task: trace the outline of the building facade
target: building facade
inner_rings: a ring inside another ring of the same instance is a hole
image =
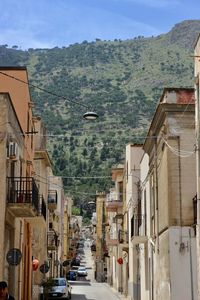
[[[149,196],[144,196],[147,192],[143,187],[143,208],[145,207],[147,198],[150,202],[149,210],[146,208],[146,217],[148,230],[148,244],[139,248],[144,253],[141,257],[143,267],[142,278],[146,278],[146,283],[145,290],[141,288],[142,299],[197,299],[196,262],[197,261],[195,243],[195,212],[196,180],[195,182],[196,170],[195,151],[193,145],[195,144],[194,119],[194,89],[182,89],[170,88],[164,90],[158,105],[143,147],[144,151],[149,157],[149,167],[146,185],[149,181]],[[139,230],[142,228],[143,222],[141,222]]]

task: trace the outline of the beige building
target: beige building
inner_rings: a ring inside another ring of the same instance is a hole
[[[140,295],[140,288],[139,265],[139,258],[138,245],[140,241],[137,235],[139,231],[139,227],[142,220],[144,216],[141,211],[141,197],[140,190],[141,192],[140,171],[140,163],[143,153],[142,145],[138,144],[129,144],[126,146],[124,183],[125,189],[125,197],[124,222],[124,226],[126,226],[128,234],[128,273],[124,268],[124,278],[123,282],[125,282],[123,292],[127,295],[133,299],[139,299]],[[126,275],[129,274],[129,276]]]
[[[37,216],[33,218],[28,218],[27,221],[31,224],[32,230],[32,253],[33,259],[38,259],[40,266],[47,263],[47,239],[48,217],[48,194],[49,190],[48,181],[48,177],[49,167],[51,170],[51,162],[47,150],[47,143],[46,130],[42,122],[40,117],[36,117],[38,118],[34,118],[35,130],[35,145],[34,168],[34,177],[39,190],[39,212]],[[32,291],[32,295],[33,300],[37,300],[40,288],[41,283],[44,277],[44,275],[39,268],[35,271],[32,272],[33,276],[32,285],[33,283]]]
[[[96,240],[95,267],[95,278],[97,282],[101,282],[105,281],[105,266],[106,268],[105,258],[104,253],[105,255],[106,249],[106,222],[107,216],[106,218],[105,201],[105,194],[103,193],[98,193],[96,196]]]
[[[44,277],[63,275],[63,263],[68,255],[69,248],[68,227],[68,220],[70,212],[70,201],[66,200],[62,181],[61,177],[54,177],[51,170],[51,162],[46,147],[46,132],[40,118],[33,117],[32,110],[33,103],[31,101],[29,91],[27,69],[23,67],[6,67],[0,69],[0,103],[1,107],[0,118],[0,164],[2,177],[0,181],[1,189],[0,202],[1,206],[0,219],[0,225],[1,229],[0,237],[1,241],[0,246],[0,280],[7,280],[10,292],[16,299],[25,300],[37,300],[38,298],[40,284]],[[40,267],[45,264],[49,270],[45,276],[40,270]],[[33,260],[38,260],[39,264],[37,269],[33,269]]]
[[[196,158],[197,166],[196,170],[197,194],[197,199],[200,199],[200,151],[199,153],[200,145],[200,59],[199,61],[200,53],[200,35],[199,35],[196,42],[195,46],[194,57],[194,72],[195,78],[194,83],[196,104],[195,109],[196,139]],[[198,200],[197,202],[197,215],[196,213],[197,221],[196,232],[197,240],[196,238],[197,257],[199,257],[200,249],[200,205]],[[200,259],[198,259],[197,262],[197,272],[198,292],[198,299],[200,299]]]
[[[164,90],[154,116],[143,148],[148,157],[144,157],[141,165],[142,181],[142,200],[141,209],[146,218],[139,223],[139,237],[142,233],[141,230],[147,220],[147,225],[148,243],[139,243],[141,279],[143,280],[141,286],[141,299],[162,299],[166,300],[191,299],[197,299],[196,262],[195,230],[194,226],[196,221],[195,213],[196,177],[196,166],[194,144],[195,144],[194,119],[194,93],[193,89],[187,89],[169,88]]]
[[[109,258],[107,263],[108,283],[112,285],[118,292],[123,292],[123,264],[119,263],[119,261],[123,262],[123,247],[121,247],[124,242],[124,238],[126,238],[126,234],[124,234],[123,227],[123,218],[124,220],[123,211],[123,199],[124,191],[123,187],[124,173],[124,165],[120,164],[112,168],[112,179],[114,186],[107,195],[106,200],[106,208],[108,216],[108,220],[109,230],[106,242],[108,248]]]
[[[5,68],[0,69],[4,73],[0,75],[1,111],[0,115],[1,121],[1,170],[2,174],[0,183],[2,186],[2,190],[0,202],[2,207],[1,214],[1,221],[0,266],[0,279],[8,281],[10,292],[14,295],[16,299],[21,299],[23,300],[32,299],[33,291],[32,283],[33,273],[32,264],[33,246],[38,247],[33,241],[33,233],[32,219],[36,218],[44,223],[44,216],[41,216],[41,210],[39,198],[40,193],[38,184],[34,178],[34,146],[35,122],[32,112],[32,104],[29,92],[27,71],[25,67]],[[15,259],[21,256],[21,260]]]
[[[54,176],[51,171],[48,178],[49,180],[48,204],[49,219],[47,239],[47,243],[48,255],[50,270],[48,276],[53,277],[58,277],[62,275],[63,271],[62,264],[65,259],[64,254],[64,223],[65,225],[64,217],[66,217],[64,211],[65,203],[65,199],[63,183],[62,178],[58,176]]]
[[[69,237],[70,241],[69,248],[69,257],[72,261],[75,257],[76,258],[77,249],[80,238],[80,223],[78,217],[74,215],[72,215],[70,216],[69,231]]]
[[[71,244],[70,235],[70,220],[72,213],[72,200],[70,197],[66,197],[65,199],[64,210],[64,222],[63,241],[63,275],[66,275],[70,268],[70,258],[69,253]]]

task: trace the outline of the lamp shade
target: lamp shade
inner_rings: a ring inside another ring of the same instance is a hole
[[[98,118],[98,114],[94,112],[90,111],[86,112],[83,116],[84,119],[89,120],[94,120]]]

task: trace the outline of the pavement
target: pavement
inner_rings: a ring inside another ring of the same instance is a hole
[[[91,283],[95,283],[96,281],[94,277],[94,268],[95,266],[94,259],[91,254],[90,247],[86,246],[84,249],[85,251],[85,255],[84,260],[85,261],[81,262],[87,266],[88,273],[88,277],[86,277],[90,279]],[[115,289],[107,283],[106,282],[101,284],[104,286],[114,294],[114,296],[120,300],[130,300],[130,298],[125,296],[124,295],[120,293]]]
[[[130,298],[125,296],[125,295],[122,294],[117,291],[111,286],[107,283],[104,283],[104,285],[106,285],[115,295],[116,296],[121,300],[130,300]]]

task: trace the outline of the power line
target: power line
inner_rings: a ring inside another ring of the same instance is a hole
[[[67,98],[61,95],[59,95],[55,93],[49,91],[45,89],[30,83],[31,82],[27,82],[16,77],[11,75],[9,75],[1,71],[0,70],[0,74],[1,74],[8,77],[13,79],[24,84],[29,85],[27,86],[32,87],[42,91],[48,94],[61,99],[64,100],[65,100],[76,105],[79,105],[87,109],[91,109],[88,106],[82,103],[67,99]]]

